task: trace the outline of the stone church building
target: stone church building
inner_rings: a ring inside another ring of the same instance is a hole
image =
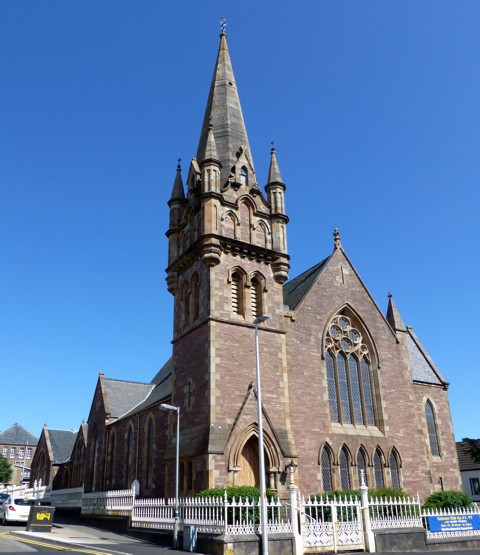
[[[448,385],[412,330],[405,325],[390,295],[386,316],[380,310],[343,249],[339,232],[335,230],[330,255],[297,277],[290,277],[287,235],[286,185],[282,179],[275,149],[271,149],[267,182],[258,183],[225,34],[222,33],[196,155],[184,176],[178,166],[169,202],[167,287],[174,298],[172,357],[149,384],[99,377],[88,421],[88,431],[64,468],[73,486],[81,484],[80,465],[86,491],[126,488],[138,479],[141,496],[173,496],[175,487],[176,412],[158,410],[162,402],[180,408],[180,496],[191,495],[205,488],[259,483],[258,426],[254,319],[265,314],[270,318],[259,326],[259,360],[261,364],[266,485],[284,496],[286,489],[285,466],[293,460],[298,466],[296,480],[303,494],[358,487],[360,470],[364,470],[369,487],[394,486],[424,496],[441,489],[460,489],[460,477],[447,393]]]

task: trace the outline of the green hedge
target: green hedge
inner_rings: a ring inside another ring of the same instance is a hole
[[[334,498],[341,499],[350,499],[351,496],[354,499],[360,499],[361,495],[360,490],[335,490],[323,493],[319,493],[310,495],[310,499],[323,497],[323,499],[330,500]],[[368,498],[375,498],[384,497],[393,498],[402,498],[406,497],[406,493],[403,490],[395,488],[371,488],[368,492]]]
[[[244,500],[247,499],[251,501],[257,501],[260,496],[260,492],[259,488],[251,486],[230,486],[222,488],[211,488],[200,491],[196,496],[206,498],[220,497],[223,499],[226,491],[228,502],[231,502],[234,497],[237,501],[240,497]],[[277,497],[271,490],[267,488],[266,492],[268,500],[277,499]]]
[[[427,497],[423,506],[426,509],[443,509],[466,508],[471,508],[474,504],[471,497],[467,494],[459,491],[447,490],[448,491],[437,492]]]
[[[200,491],[196,496],[206,498],[224,498],[226,492],[227,500],[230,504],[234,497],[237,502],[240,498],[244,501],[248,501],[255,504],[249,510],[249,520],[257,524],[260,523],[260,511],[258,506],[258,502],[260,497],[260,492],[259,488],[250,486],[231,486],[223,488],[213,488]],[[233,524],[245,523],[247,519],[245,508],[239,508],[229,507],[227,511],[227,519],[228,523]],[[279,499],[277,495],[267,488],[266,492],[268,501]],[[271,519],[273,513],[273,509],[268,509],[267,513]]]

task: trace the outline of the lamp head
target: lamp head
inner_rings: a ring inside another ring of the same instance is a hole
[[[162,410],[167,411],[169,410],[174,411],[178,413],[180,409],[178,407],[165,403],[163,403],[159,405],[159,409]]]
[[[264,315],[257,317],[253,322],[255,326],[256,326],[261,323],[264,322],[270,318],[268,315]]]

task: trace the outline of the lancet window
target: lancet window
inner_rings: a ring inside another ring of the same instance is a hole
[[[234,272],[231,277],[231,293],[232,311],[236,314],[243,315],[243,279],[239,272]]]
[[[332,463],[330,451],[325,447],[323,447],[320,458],[323,487],[324,492],[328,492],[333,490],[332,469]]]
[[[376,449],[373,458],[374,467],[375,483],[376,488],[383,488],[385,485],[384,481],[383,464],[383,458],[381,453],[379,449]]]
[[[357,456],[357,464],[358,476],[358,480],[359,486],[362,482],[361,475],[363,470],[363,478],[365,482],[366,485],[368,485],[367,475],[366,458],[364,450],[362,448],[358,451]]]
[[[325,345],[326,351],[325,355],[331,420],[336,423],[375,426],[376,422],[371,370],[371,358],[369,349],[363,341],[362,335],[358,329],[353,326],[351,319],[343,315],[339,315],[332,320],[327,331]]]
[[[255,275],[251,280],[250,296],[251,306],[251,310],[252,318],[256,318],[264,314],[263,297],[263,285],[261,280]]]
[[[425,406],[425,412],[430,446],[431,454],[435,456],[440,456],[440,452],[437,432],[435,414],[433,406],[431,402],[427,399]]]
[[[351,489],[350,468],[350,458],[347,450],[344,446],[340,452],[339,458],[340,464],[340,473],[341,483],[342,489]]]
[[[154,421],[152,417],[150,417],[147,424],[145,436],[146,450],[146,483],[147,487],[153,487],[154,465],[154,446],[155,426]]]
[[[243,185],[248,185],[248,171],[246,167],[244,166],[242,166],[240,170],[240,183]]]
[[[391,481],[392,483],[392,487],[400,489],[401,485],[399,467],[398,459],[396,454],[393,450],[390,455],[389,461]]]

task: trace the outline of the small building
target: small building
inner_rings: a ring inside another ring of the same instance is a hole
[[[17,485],[29,481],[30,477],[30,466],[36,450],[39,439],[16,422],[9,428],[0,434],[0,452],[4,458],[8,460],[13,467],[14,471],[11,479],[11,483]]]
[[[45,423],[40,437],[35,455],[32,461],[30,481],[31,485],[36,481],[40,481],[44,485],[52,485],[59,468],[71,458],[72,451],[78,434],[78,430],[63,430],[49,429]]]
[[[463,491],[471,496],[474,502],[480,502],[480,463],[476,463],[467,451],[467,443],[463,441],[456,443],[462,486]]]

